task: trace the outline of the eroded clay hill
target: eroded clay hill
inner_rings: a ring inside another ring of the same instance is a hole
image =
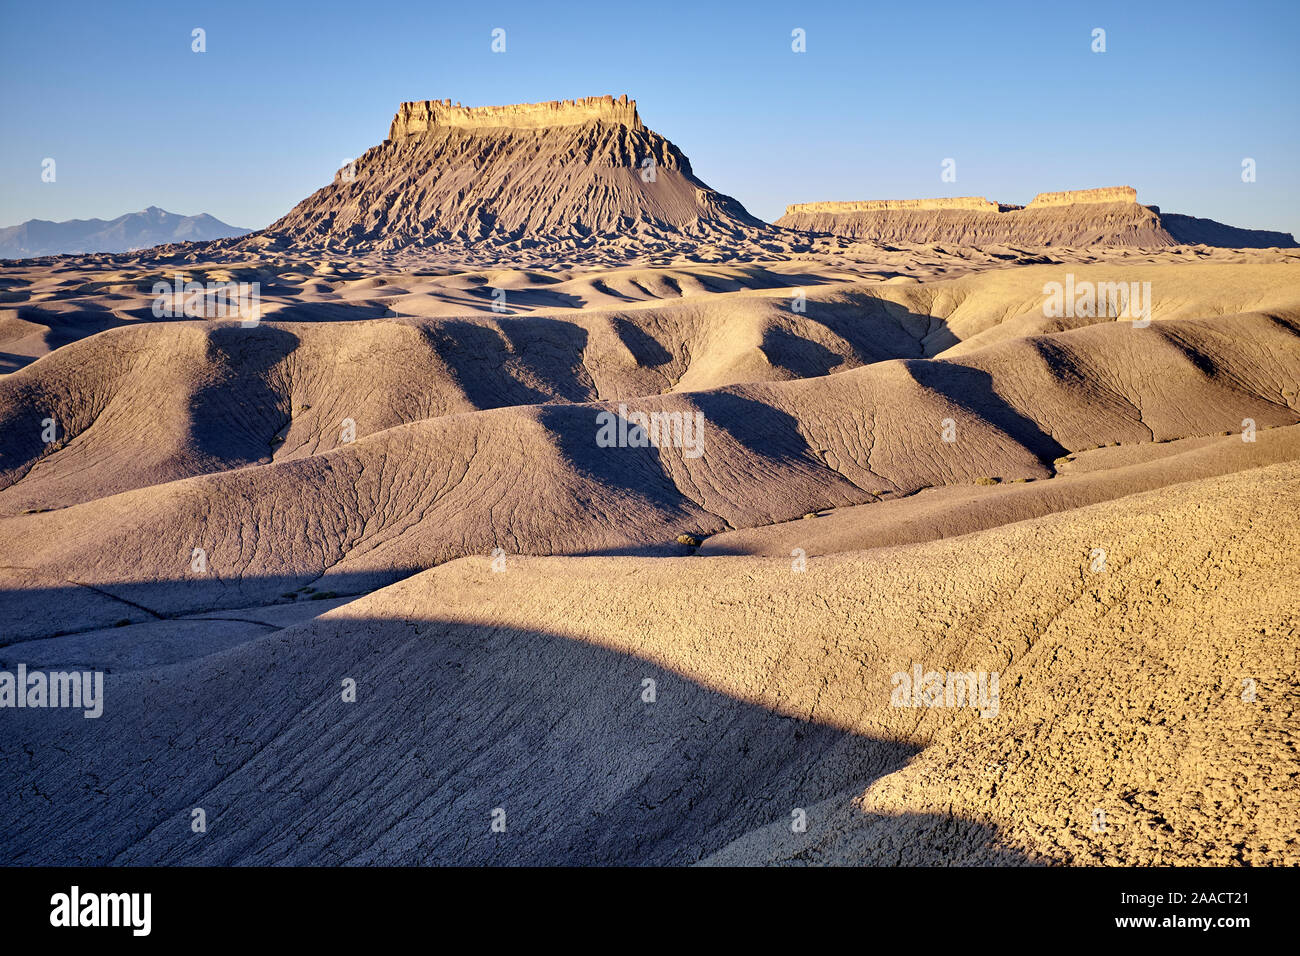
[[[1235,228],[1211,220],[1161,212],[1159,207],[1138,204],[1135,189],[1126,186],[1039,194],[1027,207],[1002,204],[978,197],[852,202],[817,202],[791,205],[776,224],[790,229],[873,241],[920,243],[945,242],[974,246],[1011,243],[1026,246],[1126,246],[1147,248],[1198,244],[1236,248],[1296,247],[1295,239],[1288,233]]]
[[[933,487],[1052,478],[1055,460],[1080,449],[1159,442],[1238,430],[1246,418],[1266,430],[1300,421],[1298,320],[1258,314],[1154,322],[1148,329],[1114,321],[991,345],[953,360],[913,359],[879,362],[827,376],[628,399],[633,410],[674,414],[702,422],[699,446],[602,448],[598,440],[601,413],[625,414],[613,401],[514,406],[418,419],[419,405],[407,401],[412,420],[339,443],[333,417],[344,411],[321,391],[318,400],[332,411],[327,434],[312,436],[310,417],[297,437],[321,443],[255,467],[244,467],[296,401],[277,385],[295,374],[292,361],[260,383],[244,357],[213,365],[214,387],[226,401],[165,398],[190,372],[174,380],[143,374],[64,446],[44,450],[3,494],[8,517],[0,518],[0,575],[15,613],[11,640],[133,620],[271,603],[305,585],[354,594],[450,560],[499,548],[517,554],[576,554],[661,547],[683,533],[702,535],[787,521],[813,511],[875,502]],[[279,330],[267,328],[241,340],[251,353],[273,352]],[[175,433],[149,442],[151,415],[172,423]],[[161,386],[155,401],[139,402],[140,388],[153,376]],[[123,492],[88,500],[96,473],[104,474],[100,495],[116,487]],[[208,565],[196,575],[190,563],[193,548],[202,548]],[[204,414],[199,428],[183,416],[187,403]],[[304,370],[327,339],[303,348]],[[209,472],[227,449],[233,470]],[[250,381],[242,401],[230,375]],[[206,348],[199,330],[184,328],[181,333]],[[394,335],[420,341],[414,329],[393,329]],[[426,347],[414,349],[416,362],[432,358]],[[1161,484],[1141,477],[1136,488]]]
[[[677,147],[642,124],[633,101],[606,96],[569,101],[467,109],[448,100],[402,103],[386,140],[337,173],[334,182],[313,194],[244,247],[254,247],[273,237],[298,246],[321,246],[360,251],[418,245],[541,243],[571,249],[602,239],[615,245],[679,239],[739,238],[769,230],[732,198],[717,193],[692,175],[690,163]]]

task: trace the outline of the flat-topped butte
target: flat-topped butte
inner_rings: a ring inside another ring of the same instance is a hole
[[[561,100],[527,104],[474,107],[465,107],[448,99],[407,102],[401,104],[390,128],[389,139],[422,133],[434,128],[487,129],[519,128],[530,129],[580,125],[595,121],[624,125],[633,129],[643,129],[634,101],[624,94],[617,99],[609,95],[571,100]]]
[[[1135,204],[1137,200],[1136,190],[1128,185],[1080,190],[1039,193],[1027,207],[993,202],[983,197],[946,197],[925,199],[816,202],[788,205],[786,215],[820,213],[838,214],[869,212],[938,210],[962,210],[994,213],[1079,204],[1114,203]]]

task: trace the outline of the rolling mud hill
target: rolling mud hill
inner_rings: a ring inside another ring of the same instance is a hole
[[[99,412],[98,421],[60,451],[18,463],[5,497],[11,517],[0,519],[0,557],[19,607],[11,639],[70,630],[73,623],[168,616],[275,602],[284,593],[309,585],[344,594],[368,590],[421,568],[499,547],[517,554],[571,554],[665,546],[680,534],[702,535],[787,521],[808,512],[866,503],[931,487],[1052,477],[1055,460],[1080,449],[1202,436],[1237,428],[1247,417],[1263,430],[1300,421],[1298,320],[1248,313],[1219,318],[1167,320],[1145,329],[1114,321],[1048,335],[1013,339],[950,360],[912,359],[877,362],[833,375],[629,399],[630,409],[700,417],[705,437],[697,456],[684,447],[602,449],[597,442],[601,412],[626,415],[614,401],[520,405],[418,418],[419,404],[406,406],[413,421],[341,441],[327,436],[328,450],[252,458],[295,401],[270,385],[294,373],[271,370],[261,385],[254,369],[212,369],[227,399],[195,423],[181,412],[203,404],[180,390],[174,411],[164,401],[173,383],[149,372],[123,383],[130,398]],[[141,441],[151,415],[174,424],[167,442]],[[258,355],[283,331],[266,327],[244,342]],[[78,582],[63,601],[50,603],[42,589]],[[191,574],[190,557],[195,546],[206,553],[207,570]],[[159,401],[139,402],[144,381],[156,382]],[[85,475],[108,472],[98,497]],[[322,391],[312,398],[338,413],[336,401]],[[249,398],[239,400],[238,381],[248,382]]]
[[[893,359],[956,358],[986,346],[1113,321],[1110,317],[1044,318],[1044,283],[1061,277],[1060,267],[1040,265],[904,286],[866,281],[783,285],[806,277],[751,271],[628,270],[591,282],[548,284],[526,276],[494,278],[520,302],[535,294],[536,310],[513,315],[467,312],[446,316],[390,315],[428,299],[384,283],[352,282],[337,311],[303,308],[293,293],[268,302],[259,328],[198,320],[132,323],[66,345],[39,362],[0,380],[0,515],[61,507],[113,493],[212,472],[306,457],[342,446],[348,420],[358,439],[399,425],[500,407],[621,400],[744,384],[823,376]],[[1075,269],[1078,280],[1151,282],[1151,310],[1155,324],[1196,316],[1234,317],[1247,329],[1252,317],[1300,315],[1300,296],[1291,267],[1267,264],[1231,267],[1190,263],[1165,266],[1086,266]],[[35,407],[59,423],[57,441],[46,442],[40,430],[24,427]],[[618,289],[641,290],[640,301],[617,298]],[[805,295],[802,312],[790,305],[795,291]]]

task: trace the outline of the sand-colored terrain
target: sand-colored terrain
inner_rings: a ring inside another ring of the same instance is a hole
[[[403,105],[387,140],[269,229],[237,240],[8,264],[0,272],[0,667],[106,671],[104,716],[52,709],[0,709],[0,862],[14,863],[1300,864],[1296,703],[1300,692],[1300,250],[1170,245],[890,242],[768,227],[693,177],[688,160],[621,99],[478,110],[435,100]],[[157,282],[259,283],[258,321],[156,313]],[[1149,320],[1050,307],[1051,285],[1141,288]],[[983,705],[897,689],[926,672],[977,677]],[[1081,220],[1115,203],[1108,193],[1088,202],[1041,196],[1041,214]],[[658,446],[636,442],[638,421],[678,422]],[[905,206],[853,214],[916,215],[947,211]],[[191,831],[193,809],[207,811],[207,833]]]

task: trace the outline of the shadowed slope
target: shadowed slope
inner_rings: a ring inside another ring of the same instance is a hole
[[[1300,425],[1257,431],[1252,442],[1243,441],[1242,434],[1098,448],[1056,462],[1054,480],[1002,482],[994,485],[953,485],[923,490],[918,494],[820,513],[815,521],[803,519],[721,533],[708,538],[697,551],[699,555],[759,554],[785,558],[797,547],[808,556],[864,550],[946,538],[1070,510],[1161,487],[1281,462],[1300,460]]]

